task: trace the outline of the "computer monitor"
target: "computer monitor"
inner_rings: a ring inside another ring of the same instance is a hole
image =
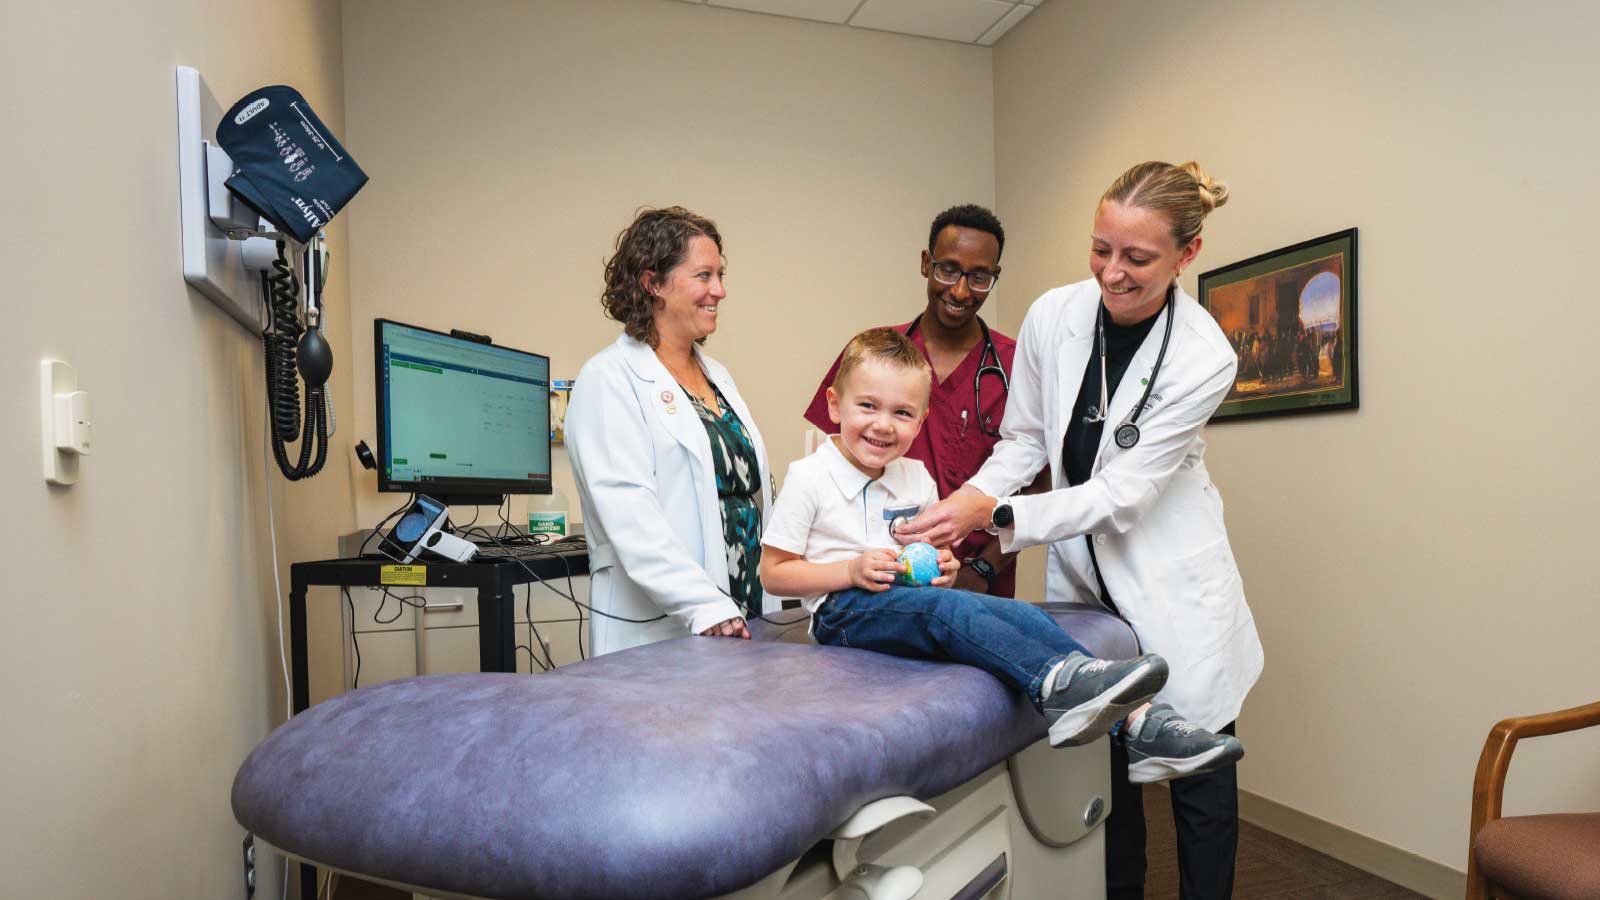
[[[505,494],[547,494],[551,492],[550,363],[545,356],[454,336],[385,319],[375,321],[379,491],[424,493],[450,504],[499,504]]]

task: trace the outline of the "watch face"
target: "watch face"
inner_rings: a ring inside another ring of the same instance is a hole
[[[1001,528],[1010,527],[1013,521],[1013,514],[1010,505],[999,505],[994,509],[993,516],[994,525]]]

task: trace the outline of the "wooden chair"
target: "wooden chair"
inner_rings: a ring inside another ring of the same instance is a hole
[[[1600,725],[1600,702],[1558,712],[1507,719],[1496,724],[1486,740],[1475,775],[1470,826],[1466,900],[1592,900],[1600,897],[1600,812],[1501,817],[1506,774],[1517,742],[1523,738],[1562,733]]]

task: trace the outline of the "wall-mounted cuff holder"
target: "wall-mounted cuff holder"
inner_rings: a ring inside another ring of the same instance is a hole
[[[224,186],[234,167],[227,153],[206,135],[213,135],[223,111],[196,69],[179,66],[177,72],[178,128],[183,267],[184,279],[252,332],[260,333],[266,324],[260,286],[260,272],[271,270],[278,240],[289,240],[288,258],[297,260],[304,250],[286,234],[280,234]]]

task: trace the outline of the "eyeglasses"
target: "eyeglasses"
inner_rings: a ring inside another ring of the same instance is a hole
[[[953,263],[946,261],[939,261],[932,264],[932,274],[935,281],[947,285],[956,285],[964,275],[970,290],[975,293],[988,293],[994,286],[998,277],[995,273],[984,269],[964,270]]]

